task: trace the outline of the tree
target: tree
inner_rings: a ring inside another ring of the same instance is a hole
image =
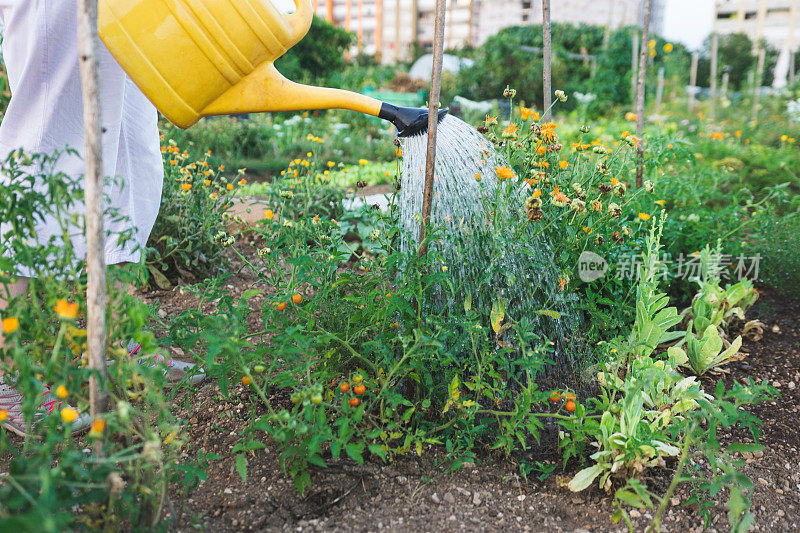
[[[307,36],[276,61],[275,66],[283,75],[292,80],[319,85],[324,85],[327,79],[333,74],[344,69],[346,65],[345,52],[354,43],[355,35],[315,16]]]

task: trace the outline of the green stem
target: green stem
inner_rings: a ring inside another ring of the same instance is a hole
[[[673,494],[680,482],[680,480],[688,458],[688,452],[691,441],[690,436],[695,426],[693,424],[685,436],[679,460],[676,471],[666,492],[661,498],[660,504],[655,514],[651,525],[647,528],[646,533],[660,532],[660,522]]]

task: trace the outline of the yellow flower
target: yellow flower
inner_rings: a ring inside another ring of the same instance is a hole
[[[674,48],[672,43],[665,43],[662,48],[665,53],[670,53],[672,52]]]
[[[396,148],[395,153],[397,157],[402,157],[403,153],[401,149],[400,148]]]
[[[476,173],[475,176],[476,181],[479,182],[481,181],[482,177],[480,173]]]
[[[205,186],[210,186],[211,184],[211,180],[205,180],[204,183]]]
[[[211,200],[212,199],[216,199],[218,195],[216,192],[215,192],[210,195]]]
[[[56,390],[56,394],[58,398],[64,399],[68,396],[68,392],[67,388],[63,385],[59,385]]]
[[[486,115],[485,120],[485,126],[489,127],[488,126],[493,124],[497,124],[497,117],[495,116]]]
[[[222,164],[217,168],[221,171],[224,171],[225,170],[225,166],[226,165]]]
[[[313,155],[313,153],[311,152],[307,152],[307,157],[312,157]]]
[[[559,160],[559,166],[562,170],[566,169],[569,165],[569,162],[565,160],[561,160],[560,162]]]
[[[636,113],[630,112],[630,111],[625,114],[625,118],[627,121],[634,122],[637,120],[637,116]]]
[[[665,205],[665,201],[663,200],[657,200],[654,202],[663,207]]]
[[[533,199],[537,199],[541,197],[541,190],[539,189],[535,189],[532,194]]]
[[[780,138],[782,142],[786,142],[788,139],[788,135],[784,134],[783,133]]]
[[[8,414],[6,410],[0,410],[0,422],[3,422],[7,420],[8,416]]]
[[[656,42],[654,39],[650,39],[648,43],[648,48],[655,48],[656,44]]]
[[[512,169],[506,166],[495,166],[495,170],[497,175],[500,180],[510,179],[516,177]]]
[[[234,188],[232,184],[228,183],[226,187],[229,191],[233,189]]]
[[[264,211],[264,216],[266,220],[272,220],[274,217],[274,212],[270,209],[268,209]]]
[[[15,332],[19,327],[19,320],[14,317],[10,317],[2,320],[2,328],[3,332],[9,334]]]
[[[520,112],[522,120],[526,121],[533,115],[534,111],[529,108],[527,108],[523,106],[520,107]]]
[[[175,166],[177,165],[177,161],[175,160],[170,160],[170,164],[171,166]]]
[[[336,163],[332,161],[328,161],[327,164],[328,167],[333,168],[336,164]]]
[[[66,300],[58,299],[54,309],[61,319],[76,319],[78,312],[78,303],[70,303]]]
[[[239,181],[239,185],[242,186],[246,184],[247,183],[246,179],[242,179]]]
[[[181,189],[185,191],[188,191],[192,189],[192,184],[187,183],[183,183],[182,185],[181,183]]]
[[[650,48],[648,52],[650,57],[655,57],[657,54],[656,49],[654,48]]]
[[[360,164],[358,165],[364,166],[368,164],[368,160],[364,159],[359,159],[358,163]]]
[[[742,133],[742,131],[740,130],[736,130],[734,133],[735,136],[737,137],[741,137]]]
[[[547,150],[546,146],[542,145],[538,147],[536,151],[537,155],[541,155],[540,156],[545,154]]]
[[[61,410],[61,416],[64,421],[68,423],[72,423],[76,420],[78,416],[78,411],[70,407],[66,407]]]
[[[638,216],[641,220],[646,221],[650,219],[651,218],[649,214],[645,213],[639,213]]]

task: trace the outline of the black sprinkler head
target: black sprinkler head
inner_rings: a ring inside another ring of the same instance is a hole
[[[393,123],[397,130],[399,137],[407,137],[425,133],[427,132],[428,124],[428,108],[411,108],[397,107],[387,103],[383,103],[379,115],[380,118],[387,120]],[[446,107],[438,112],[438,121],[441,121],[444,116],[449,112]]]

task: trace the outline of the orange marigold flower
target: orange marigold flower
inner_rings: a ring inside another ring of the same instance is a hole
[[[532,194],[532,197],[536,199],[540,198],[541,196],[541,190],[537,189],[535,189]]]
[[[639,213],[638,216],[641,220],[646,221],[650,219],[651,218],[649,214],[645,213]]]
[[[266,220],[272,220],[274,217],[275,216],[273,211],[270,209],[268,209],[264,211],[264,216]]]
[[[540,145],[537,149],[536,151],[537,155],[541,155],[540,156],[545,154],[547,150],[546,146],[542,145]]]
[[[402,157],[403,154],[402,149],[398,148],[396,148],[395,153],[397,157]]]
[[[516,123],[511,122],[503,131],[503,136],[509,138],[514,138],[516,137],[517,127]]]
[[[740,130],[736,130],[734,133],[735,136],[737,137],[741,137],[742,133],[742,131]]]
[[[185,191],[188,191],[192,189],[192,184],[187,183],[183,183],[182,185],[181,183],[181,189]]]
[[[233,189],[234,188],[232,184],[228,183],[226,187],[229,191]]]
[[[95,419],[92,423],[90,433],[91,436],[99,436],[105,431],[106,427],[106,422],[101,419]]]
[[[557,138],[555,131],[558,125],[552,122],[548,122],[541,126],[541,131],[540,136],[543,141],[548,144],[556,142]]]
[[[19,322],[18,318],[14,317],[9,317],[2,320],[2,328],[3,332],[9,334],[15,332],[19,327]]]
[[[533,110],[532,110],[521,105],[520,110],[521,117],[523,121],[527,121],[531,116],[533,114]]]
[[[53,309],[58,314],[60,318],[67,319],[75,319],[78,314],[78,303],[71,303],[66,300],[59,299]]]
[[[208,179],[204,181],[204,185],[206,186],[210,186],[211,184],[211,180],[208,180]]]
[[[497,175],[500,180],[510,179],[515,177],[513,170],[507,166],[495,166],[495,170]]]
[[[566,169],[569,165],[569,162],[565,160],[561,160],[560,162],[559,160],[559,166],[562,170]]]
[[[177,165],[177,161],[175,160],[170,160],[170,164],[171,166],[175,166]]]

